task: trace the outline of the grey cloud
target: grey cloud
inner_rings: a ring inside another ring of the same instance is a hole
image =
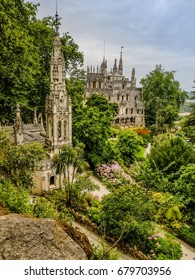
[[[106,41],[106,54],[111,68],[115,57],[118,58],[121,44],[125,46],[124,51],[125,65],[128,74],[131,67],[137,67],[137,74],[139,78],[143,74],[154,68],[156,64],[163,64],[164,68],[168,67],[168,70],[178,70],[177,75],[180,79],[180,84],[188,90],[191,88],[193,82],[195,53],[195,37],[193,36],[195,24],[194,20],[195,6],[195,0],[189,0],[110,0],[58,0],[58,7],[59,13],[62,18],[62,32],[69,31],[71,35],[78,44],[85,55],[85,66],[91,64],[95,65],[100,64],[103,54],[103,46],[104,38]],[[51,0],[40,0],[41,5],[39,11],[39,17],[55,14],[55,1]]]

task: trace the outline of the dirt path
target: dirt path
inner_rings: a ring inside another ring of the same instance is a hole
[[[99,180],[94,176],[90,176],[90,180],[96,185],[99,187],[99,190],[94,190],[96,191],[91,192],[94,196],[98,196],[100,200],[104,195],[111,193],[110,192],[106,187],[105,184],[104,186],[100,180]]]
[[[182,250],[183,254],[182,260],[195,260],[195,249],[190,246],[182,241],[180,240],[178,240],[181,245]]]
[[[88,237],[89,241],[91,245],[100,245],[102,242],[102,241],[101,237],[91,231],[87,229],[83,226],[76,222],[73,222],[73,226],[77,228]],[[129,255],[127,254],[124,254],[121,250],[117,249],[117,251],[119,255],[119,260],[136,260],[134,259]],[[103,241],[103,243],[109,247],[110,247],[110,243],[109,245],[106,241]]]

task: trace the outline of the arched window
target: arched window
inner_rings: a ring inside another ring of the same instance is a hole
[[[51,176],[50,179],[50,185],[54,185],[54,180],[55,182],[54,176]]]

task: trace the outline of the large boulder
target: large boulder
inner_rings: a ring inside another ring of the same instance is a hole
[[[88,259],[91,253],[91,249],[87,238],[70,226],[66,226],[69,232],[67,234],[64,224],[63,227],[57,222],[51,219],[41,219],[28,217],[15,214],[7,214],[9,215],[0,216],[0,259],[5,260],[76,260],[81,260]],[[79,236],[82,236],[81,241],[81,246],[78,244]],[[84,249],[88,246],[88,252]],[[76,239],[76,242],[72,239]]]

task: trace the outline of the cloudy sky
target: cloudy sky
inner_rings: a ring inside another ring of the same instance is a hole
[[[119,60],[121,46],[124,46],[123,52],[124,72],[127,77],[129,77],[133,66],[136,70],[137,81],[154,69],[157,64],[162,64],[163,68],[168,71],[176,71],[175,78],[180,82],[181,88],[191,92],[195,73],[195,0],[58,0],[58,13],[61,18],[61,34],[68,31],[84,54],[85,61],[84,66],[96,66],[101,64],[104,52],[104,40],[105,42],[105,55],[108,62],[109,69],[113,67],[115,57]],[[31,2],[40,3],[38,15],[41,18],[46,16],[55,14],[56,0],[31,0]]]

